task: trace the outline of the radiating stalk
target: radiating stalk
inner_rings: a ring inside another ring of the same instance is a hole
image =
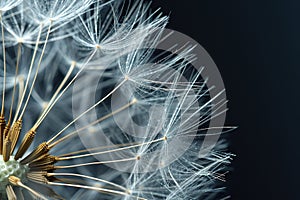
[[[56,141],[51,144],[51,141],[53,141],[57,135],[55,136],[47,142],[49,144],[49,148],[51,148],[61,142],[73,136],[78,134],[79,132],[84,130],[112,116],[124,110],[137,102],[137,101],[135,98],[133,101],[118,109],[113,112],[106,115],[87,125],[70,133]],[[59,133],[60,134],[62,131],[59,132]]]
[[[79,119],[87,113],[93,109],[109,97],[119,88],[129,79],[125,79],[119,84],[110,92],[104,97],[101,99],[95,104],[89,108],[77,117],[67,125],[59,132],[46,143],[50,144],[51,143],[58,137],[68,128]]]
[[[46,49],[49,37],[51,31],[52,21],[50,21],[50,22],[47,33],[44,45],[39,59],[36,71],[31,87],[28,95],[26,100],[22,111],[19,117],[20,120],[22,118],[28,104],[33,89],[38,75],[39,69],[41,65],[42,61],[45,51],[45,49]]]
[[[28,86],[30,77],[33,67],[36,55],[38,48],[43,27],[43,24],[40,24],[39,32],[37,37],[34,51],[32,56],[31,63],[29,69],[25,86],[22,92],[21,98],[20,99],[18,103],[17,110],[14,117],[13,124],[17,119],[22,105]]]
[[[2,16],[2,11],[0,11],[0,20],[1,26],[2,40],[2,44],[3,54],[2,52],[3,58],[3,69],[4,73],[3,78],[3,84],[2,99],[1,116],[4,117],[5,98],[6,82],[6,54],[5,43],[4,32],[4,28]]]

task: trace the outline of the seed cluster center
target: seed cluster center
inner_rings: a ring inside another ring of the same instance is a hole
[[[26,165],[22,165],[17,161],[15,160],[13,156],[11,156],[9,160],[6,162],[5,163],[2,156],[0,156],[0,193],[5,193],[5,190],[8,183],[9,185],[9,182],[8,177],[13,175],[14,176],[18,177],[21,179],[23,179],[25,177],[27,170],[28,167]]]

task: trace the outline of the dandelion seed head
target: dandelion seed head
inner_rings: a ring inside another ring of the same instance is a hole
[[[206,77],[202,77],[202,68],[195,70],[191,64],[197,58],[193,52],[194,46],[186,45],[180,49],[170,48],[163,50],[157,48],[163,39],[164,29],[167,23],[168,17],[162,15],[159,10],[151,11],[148,1],[126,1],[65,0],[59,1],[42,0],[14,1],[6,0],[0,2],[0,89],[0,189],[1,199],[140,199],[213,199],[217,193],[224,188],[216,186],[215,181],[224,181],[224,171],[229,163],[232,155],[224,152],[226,148],[226,142],[219,141],[213,149],[213,144],[206,146],[208,154],[200,158],[199,153],[208,129],[215,130],[215,134],[221,134],[224,127],[210,127],[207,123],[224,111],[222,106],[227,100],[209,96],[212,89],[207,87]]]

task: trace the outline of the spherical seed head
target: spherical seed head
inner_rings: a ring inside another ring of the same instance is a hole
[[[9,161],[5,162],[4,163],[3,158],[4,157],[0,156],[0,193],[1,195],[6,193],[5,190],[8,183],[9,185],[9,178],[10,176],[14,176],[19,178],[22,180],[24,179],[28,168],[26,165],[21,165],[18,161],[14,160],[13,156],[10,157]]]

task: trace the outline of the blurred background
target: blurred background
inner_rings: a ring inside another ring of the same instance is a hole
[[[219,68],[224,81],[229,101],[226,121],[226,125],[237,125],[238,129],[230,133],[230,151],[236,155],[232,165],[233,169],[227,176],[228,193],[232,199],[300,199],[299,184],[300,177],[299,173],[300,161],[300,133],[298,129],[300,91],[298,87],[300,83],[300,67],[299,63],[300,57],[300,2],[291,0],[284,1],[274,0],[243,0],[222,1],[212,0],[207,1],[201,0],[196,1],[186,0],[153,0],[152,9],[162,8],[163,13],[171,16],[168,28],[176,30],[188,35],[200,43],[209,53]]]

